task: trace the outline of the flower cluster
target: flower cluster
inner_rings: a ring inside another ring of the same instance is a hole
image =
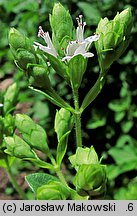
[[[80,54],[86,58],[93,57],[94,55],[93,53],[89,52],[88,51],[93,41],[97,41],[99,39],[99,35],[98,34],[94,34],[93,36],[88,37],[84,39],[84,28],[86,24],[86,22],[83,22],[83,17],[82,15],[78,15],[80,16],[76,18],[78,23],[78,26],[76,30],[76,40],[69,41],[66,49],[64,52],[65,55],[62,59],[62,61],[68,61],[75,56]],[[46,43],[47,45],[48,46],[44,46],[39,43],[35,42],[34,42],[36,50],[38,48],[43,51],[56,57],[58,56],[58,54],[53,44],[48,32],[44,32],[41,26],[39,26],[38,37],[42,37]]]

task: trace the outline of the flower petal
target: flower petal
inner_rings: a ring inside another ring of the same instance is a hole
[[[67,47],[66,51],[66,55],[70,56],[74,55],[75,51],[79,46],[79,44],[75,41],[70,41]]]
[[[82,43],[80,44],[79,45],[77,49],[76,48],[74,55],[82,54],[86,53],[86,49],[85,49],[87,44],[86,43]]]
[[[38,46],[39,49],[54,56],[57,57],[57,53],[52,49],[48,47],[41,45],[40,43],[34,42],[35,45]]]
[[[57,57],[57,53],[54,47],[48,32],[46,33],[47,43],[48,47],[52,49],[54,52],[54,54],[55,52]]]
[[[84,40],[86,42],[92,43],[93,41],[97,41],[99,39],[99,35],[97,34],[94,35],[89,37]]]
[[[88,52],[82,55],[87,58],[95,56],[94,55],[94,54],[90,52]]]

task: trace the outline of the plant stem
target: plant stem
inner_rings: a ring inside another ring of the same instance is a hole
[[[49,156],[52,164],[53,164],[54,167],[57,167],[56,172],[57,175],[61,182],[67,186],[68,186],[68,185],[61,170],[60,167],[58,167],[54,158],[50,152],[50,156]]]
[[[57,170],[56,172],[58,177],[61,181],[61,182],[67,186],[68,186],[68,185],[61,170]]]
[[[81,113],[79,107],[79,102],[78,93],[78,89],[76,89],[72,88],[73,92],[74,103],[75,109],[75,115],[74,113],[75,121],[75,125],[76,137],[76,141],[77,147],[82,147],[82,138],[81,123]]]
[[[24,192],[20,187],[17,182],[14,176],[11,171],[9,164],[8,159],[5,159],[7,166],[7,172],[9,176],[9,178],[13,186],[23,200],[26,200],[27,198],[26,194]]]

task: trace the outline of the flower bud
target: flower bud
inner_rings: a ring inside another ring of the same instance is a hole
[[[96,192],[98,196],[99,194],[104,192],[105,188],[106,176],[106,171],[104,166],[99,164],[85,164],[81,165],[74,179],[74,182],[73,182],[76,187],[76,189],[79,195],[83,195],[87,194],[91,195],[92,194],[96,195]],[[102,187],[103,185],[103,189]]]
[[[64,134],[72,128],[72,120],[71,115],[69,111],[63,108],[60,109],[60,110],[56,112],[55,121],[55,127],[54,125],[55,129],[56,133],[57,133],[58,141],[60,141],[60,140]]]
[[[123,53],[126,49],[129,44],[129,39],[131,31],[133,18],[132,19],[131,9],[129,8],[119,13],[117,13],[117,14],[113,20],[109,21],[107,18],[101,19],[99,23],[96,31],[100,36],[99,40],[95,42],[96,49],[98,54],[99,60],[100,65],[102,72],[107,70],[115,60],[117,60]]]
[[[30,62],[30,64],[34,64],[36,63],[36,59],[35,50],[33,44],[30,40],[30,39],[25,36],[18,31],[14,28],[11,28],[9,34],[9,43],[15,59],[16,64],[23,70],[27,70],[27,66]]]
[[[40,65],[34,64],[34,65],[29,64],[28,67],[27,73],[28,73],[29,80],[30,86],[31,84],[35,91],[38,91],[43,94],[53,103],[59,106],[71,110],[70,104],[69,106],[56,92],[51,86],[50,79],[49,80],[47,73],[48,75],[47,68]]]
[[[123,34],[127,36],[130,36],[131,31],[133,23],[133,19],[132,15],[131,8],[128,8],[124,10],[119,14],[118,12],[114,19],[114,21],[118,23],[119,21],[121,26],[123,25],[123,32],[124,30]]]
[[[73,167],[75,167],[76,170],[78,170],[81,165],[86,164],[97,164],[99,163],[97,153],[95,151],[94,147],[92,146],[89,148],[85,147],[87,148],[78,147],[76,151],[76,154],[73,155],[69,157],[69,159]]]
[[[30,52],[26,50],[22,49],[18,49],[16,53],[15,60],[16,60],[16,64],[22,69],[25,70],[27,69],[27,65],[30,64],[34,64],[36,63],[36,59],[34,55],[35,54],[33,54]]]
[[[57,134],[58,143],[56,155],[56,160],[58,165],[60,166],[61,164],[61,162],[66,152],[68,141],[68,136],[73,126],[73,117],[71,117],[71,113],[67,110],[63,108],[60,109],[60,110],[56,112],[55,121],[55,126],[54,124],[55,131]]]
[[[30,38],[28,38],[22,34],[17,30],[15,28],[11,28],[9,32],[9,43],[12,50],[14,52],[21,48],[33,53],[34,54],[35,54],[35,50],[33,46],[33,43],[28,39]]]
[[[43,152],[48,152],[47,135],[45,131],[41,126],[37,124],[28,116],[24,114],[18,114],[16,115],[15,124],[19,130],[21,132],[24,139],[30,146]]]
[[[37,193],[37,199],[40,200],[66,200],[70,195],[70,193],[67,187],[60,182],[56,181],[50,181],[49,183],[38,188]]]
[[[52,38],[55,48],[60,51],[60,42],[62,45],[62,40],[64,41],[63,37],[64,38],[66,38],[67,35],[67,41],[68,39],[68,35],[70,39],[71,37],[72,39],[73,28],[73,24],[72,19],[69,13],[60,3],[56,3],[53,8],[52,15],[50,15],[50,23],[52,30]],[[64,46],[63,48],[65,48]]]
[[[41,65],[33,64],[35,65],[31,64],[28,67],[27,73],[28,73],[29,80],[29,84],[33,86],[33,87],[37,87],[43,90],[51,90],[51,84],[48,76],[48,72],[46,67],[44,67]]]
[[[30,158],[37,159],[37,158],[34,152],[26,142],[18,136],[16,135],[13,136],[15,137],[5,137],[5,139],[4,139],[7,149],[4,151],[7,153],[18,158]]]

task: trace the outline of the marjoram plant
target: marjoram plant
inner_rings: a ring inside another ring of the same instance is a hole
[[[106,173],[106,166],[101,163],[93,146],[89,148],[82,142],[81,121],[81,116],[85,109],[97,96],[100,92],[105,82],[107,74],[113,62],[117,60],[126,49],[129,43],[130,39],[132,24],[132,16],[130,7],[124,10],[116,15],[112,21],[105,18],[100,20],[94,35],[84,38],[84,31],[86,24],[83,20],[82,14],[76,18],[78,25],[75,31],[70,13],[60,3],[56,3],[49,18],[52,31],[52,40],[48,32],[44,32],[41,26],[39,26],[38,36],[44,40],[44,45],[37,42],[32,43],[31,40],[14,28],[11,28],[9,34],[9,42],[17,67],[24,71],[28,79],[28,84],[30,89],[44,95],[47,100],[61,108],[56,113],[54,127],[57,137],[57,147],[55,157],[52,153],[48,144],[48,140],[47,135],[44,129],[33,121],[30,117],[24,114],[17,114],[14,119],[16,128],[21,132],[21,137],[15,134],[4,138],[5,148],[5,153],[12,157],[16,157],[22,160],[27,160],[33,163],[37,166],[50,170],[58,176],[44,173],[37,173],[26,176],[26,180],[38,199],[53,200],[64,200],[68,199],[75,200],[79,199],[84,200],[101,198],[105,195],[107,178]],[[94,54],[89,51],[92,43],[95,43],[95,47],[97,52],[100,69],[99,77],[94,85],[85,96],[81,105],[79,103],[79,89],[86,71],[88,58],[93,58]],[[70,132],[74,126],[76,134],[76,153],[70,156],[69,160],[76,173],[72,182],[74,186],[70,187],[61,169],[62,165],[62,161],[67,151],[68,139]],[[50,76],[50,68],[54,69],[56,73],[64,79],[71,88],[74,101],[74,107],[72,106],[60,96],[51,85]],[[36,149],[47,155],[51,162],[46,162],[39,158]]]

